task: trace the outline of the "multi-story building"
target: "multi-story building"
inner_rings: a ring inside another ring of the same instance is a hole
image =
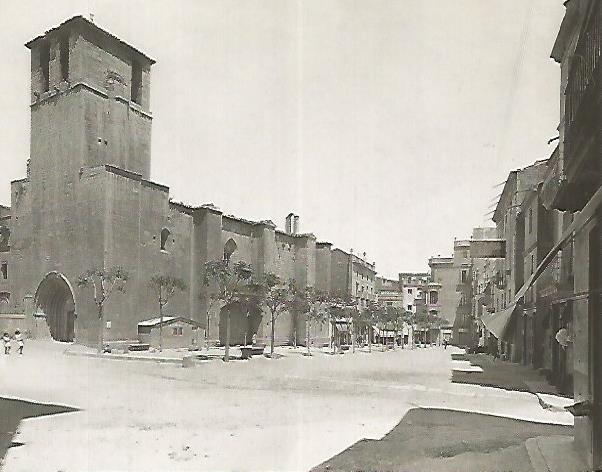
[[[534,278],[539,276],[544,266],[549,265],[560,251],[560,283],[574,290],[564,298],[570,308],[563,307],[567,316],[560,320],[558,338],[563,344],[562,349],[572,349],[575,408],[575,446],[591,470],[602,469],[602,342],[602,325],[600,292],[602,284],[602,180],[600,171],[602,118],[599,99],[602,88],[601,62],[602,50],[602,3],[594,0],[571,0],[563,3],[567,9],[551,54],[560,65],[561,78],[558,157],[553,161],[553,169],[543,188],[543,203],[548,208],[568,212],[563,216],[562,233],[556,239],[552,250],[524,287],[528,290]],[[564,256],[571,253],[573,262]],[[556,303],[561,311],[562,303]]]
[[[534,351],[532,358],[534,366],[546,372],[548,379],[564,393],[570,395],[573,391],[573,367],[574,351],[572,343],[562,347],[554,338],[556,333],[563,327],[572,333],[574,329],[573,322],[573,308],[574,286],[573,257],[574,239],[570,238],[552,257],[534,284],[536,315]],[[554,209],[549,197],[554,195],[553,189],[559,157],[559,147],[557,147],[550,159],[549,171],[538,193],[537,209],[533,196],[531,207],[534,217],[534,225],[539,239],[540,220],[544,219],[544,225],[548,228],[542,236],[547,249],[538,245],[536,255],[538,265],[542,263],[547,255],[546,251],[551,251],[561,239],[563,232],[573,220],[571,212]],[[528,267],[531,261],[527,258],[525,262]]]
[[[497,339],[501,355],[512,361],[522,361],[524,354],[524,325],[516,322],[515,313],[519,308],[514,300],[517,292],[522,287],[524,263],[522,250],[517,250],[517,243],[520,247],[523,232],[523,228],[517,228],[517,222],[521,207],[529,192],[535,191],[547,172],[547,160],[541,160],[527,167],[510,172],[504,186],[492,218],[496,225],[498,238],[505,241],[505,257],[497,260],[493,279],[492,290],[494,313],[490,316],[483,318],[488,334],[492,335]]]
[[[483,312],[483,305],[490,301],[485,297],[486,291],[490,289],[489,280],[489,263],[487,259],[481,258],[474,258],[471,249],[476,243],[494,241],[497,235],[496,228],[479,227],[474,229],[470,240],[454,240],[454,265],[458,274],[457,292],[460,295],[453,327],[453,340],[456,345],[473,347],[479,344],[482,334],[479,328],[479,321]]]
[[[430,274],[421,272],[413,273],[407,272],[409,273],[400,273],[398,277],[400,289],[402,290],[403,304],[404,309],[408,312],[416,313],[416,305],[415,300],[421,298],[425,285],[430,281]]]
[[[427,285],[427,294],[426,298],[427,308],[429,312],[447,320],[449,326],[453,326],[460,297],[457,287],[459,282],[459,276],[458,269],[454,264],[454,258],[437,256],[429,259],[428,264],[431,270],[430,279]]]
[[[483,317],[494,311],[493,308],[492,287],[495,264],[495,259],[488,257],[475,257],[483,254],[477,253],[473,254],[475,242],[487,242],[492,241],[498,243],[497,234],[497,229],[494,227],[481,227],[473,229],[471,240],[471,267],[472,279],[471,277],[472,316],[471,325],[477,330],[473,338],[473,342],[482,347],[487,349],[489,342],[487,334],[482,321]]]
[[[470,256],[470,240],[455,240],[454,245],[453,266],[454,270],[457,275],[456,284],[456,289],[459,299],[456,307],[453,325],[453,343],[460,346],[471,346],[473,342],[474,331],[473,327],[472,306],[472,266]]]
[[[349,296],[353,298],[357,301],[359,307],[365,307],[369,301],[376,300],[376,274],[375,263],[368,262],[365,258],[365,252],[362,258],[354,254],[352,249],[349,253],[336,247],[331,253],[331,272],[330,293],[334,295]]]
[[[388,279],[383,277],[376,277],[376,300],[386,306],[390,306],[402,309],[404,309],[404,295],[400,285],[399,280]]]

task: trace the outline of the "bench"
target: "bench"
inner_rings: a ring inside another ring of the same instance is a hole
[[[148,351],[150,347],[150,344],[144,343],[140,343],[136,344],[132,344],[128,346],[128,351],[136,352],[137,351]]]

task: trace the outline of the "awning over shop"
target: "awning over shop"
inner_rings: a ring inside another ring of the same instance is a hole
[[[393,330],[381,329],[377,327],[374,327],[374,331],[376,335],[383,337],[394,337],[397,335],[404,335],[403,330],[401,330],[397,331],[397,333]]]
[[[512,305],[505,309],[501,311],[492,314],[486,313],[482,313],[481,320],[488,330],[495,335],[498,339],[502,337],[507,326],[513,314],[517,307],[516,303]]]

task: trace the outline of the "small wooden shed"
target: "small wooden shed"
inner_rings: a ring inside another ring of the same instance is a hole
[[[203,330],[201,325],[197,322],[188,318],[176,315],[163,316],[163,319],[157,317],[142,321],[138,323],[138,339],[140,343],[147,344],[154,348],[159,348],[160,331],[162,325],[163,337],[163,348],[181,348],[198,347],[202,341]]]

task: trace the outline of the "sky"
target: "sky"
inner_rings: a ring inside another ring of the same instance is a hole
[[[0,69],[0,154],[0,203],[10,204],[10,181],[24,176],[29,150],[29,55],[24,43],[75,14],[94,15],[94,22],[157,60],[152,72],[151,101],[153,120],[151,179],[169,186],[172,199],[194,205],[212,202],[225,213],[257,220],[270,219],[283,229],[285,216],[292,211],[300,216],[300,231],[314,233],[318,239],[367,257],[383,276],[396,278],[399,272],[427,270],[430,255],[451,255],[454,238],[467,239],[474,227],[492,225],[490,213],[509,171],[548,157],[554,149],[547,141],[558,134],[560,68],[549,56],[565,10],[560,0],[169,0],[53,0],[51,8],[46,0],[0,0],[0,42],[3,46],[3,65]]]

